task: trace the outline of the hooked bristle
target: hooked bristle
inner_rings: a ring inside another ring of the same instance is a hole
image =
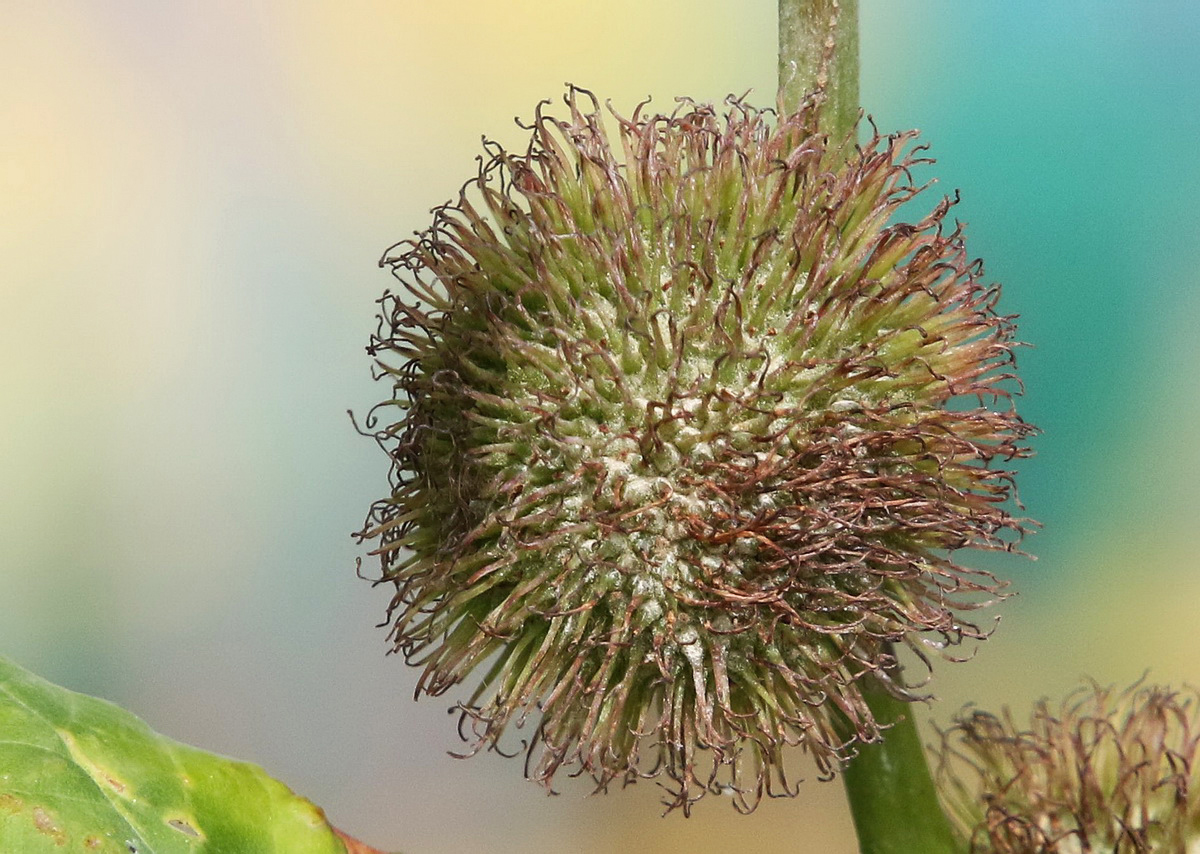
[[[942,801],[977,854],[1080,854],[1093,851],[1132,854],[1159,852],[1194,854],[1200,847],[1200,694],[1139,683],[1121,692],[1093,684],[1077,690],[1056,709],[1043,699],[1034,708],[1027,729],[1018,724],[1007,708],[1001,716],[967,708],[943,734],[940,770]]]

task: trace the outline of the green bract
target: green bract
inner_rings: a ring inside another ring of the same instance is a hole
[[[913,134],[875,138],[842,165],[816,132],[813,106],[783,117],[731,99],[726,115],[685,100],[673,115],[617,117],[612,137],[591,94],[572,88],[565,120],[538,110],[528,151],[514,155],[495,145],[456,203],[436,210],[433,226],[384,257],[404,287],[383,297],[381,325],[369,349],[395,388],[368,425],[392,458],[393,493],[375,505],[363,531],[396,593],[391,612],[396,648],[423,670],[417,693],[441,694],[478,669],[478,684],[460,707],[473,746],[496,746],[506,725],[532,723],[526,771],[545,784],[563,767],[591,774],[599,787],[664,772],[673,781],[671,806],[687,806],[706,790],[729,792],[740,809],[751,809],[764,792],[792,792],[781,765],[785,745],[801,745],[831,774],[855,740],[874,740],[879,730],[856,685],[867,672],[888,678],[891,644],[954,643],[985,634],[960,615],[993,597],[995,579],[952,562],[954,548],[1007,548],[1022,525],[1004,510],[1011,474],[990,464],[1021,455],[1028,428],[1007,405],[1012,324],[992,310],[997,291],[982,286],[957,232],[943,232],[948,199],[914,224],[900,222],[901,205],[919,192],[908,181]]]
[[[0,852],[77,852],[88,854],[345,854],[346,849],[319,809],[264,773],[261,768],[188,747],[154,733],[145,723],[114,705],[57,687],[0,658]]]

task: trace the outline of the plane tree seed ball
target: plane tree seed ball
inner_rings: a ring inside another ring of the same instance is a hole
[[[1014,327],[948,218],[951,200],[913,207],[912,167],[922,161],[912,133],[873,137],[846,159],[817,131],[813,104],[786,116],[731,98],[721,110],[683,100],[671,115],[650,114],[644,104],[626,118],[604,110],[588,91],[571,88],[561,118],[539,106],[527,150],[515,154],[493,144],[456,201],[436,210],[432,226],[384,256],[401,286],[381,299],[381,321],[369,349],[393,393],[373,411],[368,427],[391,457],[391,493],[374,505],[362,533],[395,593],[389,615],[396,650],[422,671],[416,692],[438,696],[465,682],[460,729],[473,749],[501,748],[504,731],[522,726],[527,775],[549,786],[558,772],[591,775],[599,789],[647,776],[665,776],[669,807],[687,808],[705,792],[725,792],[746,812],[765,794],[795,793],[782,765],[786,747],[799,745],[831,776],[857,743],[877,740],[880,731],[858,687],[872,673],[900,695],[912,695],[891,673],[896,644],[921,652],[986,636],[969,614],[998,595],[996,579],[955,562],[958,549],[1010,549],[1025,525],[1010,513],[1011,459],[1027,454],[1023,441],[1032,431],[1012,410]]]

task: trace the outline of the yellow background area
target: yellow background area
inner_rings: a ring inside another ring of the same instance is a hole
[[[769,802],[748,819],[711,797],[691,819],[659,818],[654,784],[587,799],[584,783],[566,781],[557,799],[521,780],[520,761],[487,756],[456,762],[451,696],[412,703],[416,673],[385,653],[385,592],[355,578],[352,532],[386,488],[384,455],[355,433],[345,410],[363,414],[388,391],[372,382],[365,347],[378,297],[391,281],[375,264],[386,247],[419,229],[474,171],[482,135],[519,147],[525,136],[512,121],[576,82],[627,112],[648,95],[665,112],[681,94],[706,102],[749,91],[755,103],[774,101],[775,3],[701,0],[338,3],[100,1],[9,3],[0,8],[0,652],[53,680],[116,700],[174,738],[255,761],[327,809],[333,823],[381,847],[417,852],[853,852],[854,842],[839,785],[807,780],[797,801]],[[1022,315],[1023,414],[1046,431],[1021,475],[1023,499],[1046,528],[1025,545],[1040,561],[980,559],[1022,594],[999,608],[997,633],[968,664],[937,663],[930,688],[942,701],[915,711],[923,726],[969,700],[1025,706],[1038,695],[1064,695],[1084,672],[1102,681],[1198,681],[1200,502],[1200,323],[1197,141],[1200,137],[1200,7],[1184,0],[978,4],[907,0],[862,0],[863,103],[884,130],[921,127],[937,158],[938,193],[961,188],[970,249],[1006,287],[1001,309]]]

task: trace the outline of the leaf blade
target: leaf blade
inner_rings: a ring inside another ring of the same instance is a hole
[[[74,850],[104,854],[208,854],[235,851],[245,854],[346,854],[344,846],[318,807],[298,796],[255,765],[221,757],[160,736],[137,717],[108,702],[59,688],[0,657],[0,850],[31,852]]]

